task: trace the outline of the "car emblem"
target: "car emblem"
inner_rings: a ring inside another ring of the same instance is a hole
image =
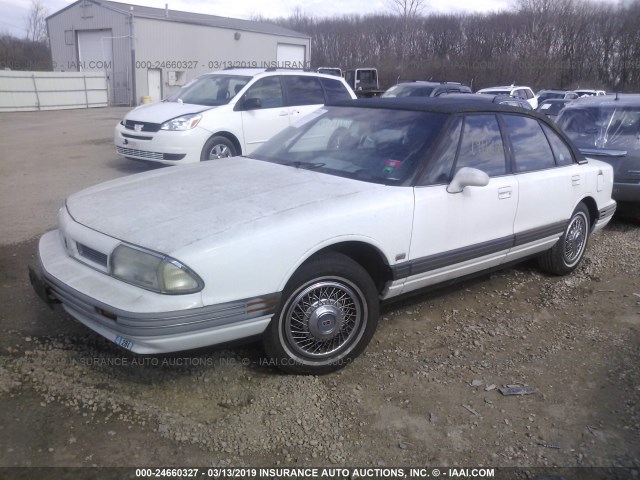
[[[143,127],[143,125],[141,124],[134,124],[134,129],[137,133],[138,132],[142,131]]]

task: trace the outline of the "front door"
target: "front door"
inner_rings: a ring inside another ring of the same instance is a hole
[[[403,292],[412,290],[469,274],[495,266],[503,262],[513,243],[513,225],[518,201],[518,187],[514,177],[507,168],[506,153],[497,118],[495,114],[470,114],[465,117],[456,118],[447,133],[446,148],[441,152],[440,157],[415,189],[414,225],[409,257],[409,269]],[[488,174],[490,178],[488,185],[479,187],[466,186],[461,193],[448,193],[447,188],[453,174],[463,167],[477,168]]]

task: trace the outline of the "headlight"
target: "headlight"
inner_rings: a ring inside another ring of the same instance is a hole
[[[192,129],[197,126],[203,116],[200,114],[192,114],[190,115],[185,115],[171,120],[162,124],[160,128],[162,130],[179,131],[183,131],[187,130]]]
[[[199,292],[204,286],[203,281],[187,267],[175,259],[158,253],[130,247],[125,245],[118,245],[111,255],[111,274],[116,278],[148,290],[166,294],[185,294]]]

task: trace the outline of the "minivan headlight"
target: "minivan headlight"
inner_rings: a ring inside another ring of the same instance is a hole
[[[183,131],[195,128],[199,123],[202,117],[202,114],[192,114],[178,117],[168,121],[162,124],[160,128],[161,130],[178,131]]]
[[[199,292],[204,286],[203,280],[182,263],[170,257],[154,252],[128,246],[123,244],[115,248],[111,255],[111,275],[123,281],[155,292],[167,294],[185,294]]]

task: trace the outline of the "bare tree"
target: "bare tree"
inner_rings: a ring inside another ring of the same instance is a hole
[[[47,42],[48,37],[47,32],[46,17],[48,16],[48,12],[41,1],[42,0],[32,0],[29,12],[25,19],[27,35],[27,40],[35,42]]]

